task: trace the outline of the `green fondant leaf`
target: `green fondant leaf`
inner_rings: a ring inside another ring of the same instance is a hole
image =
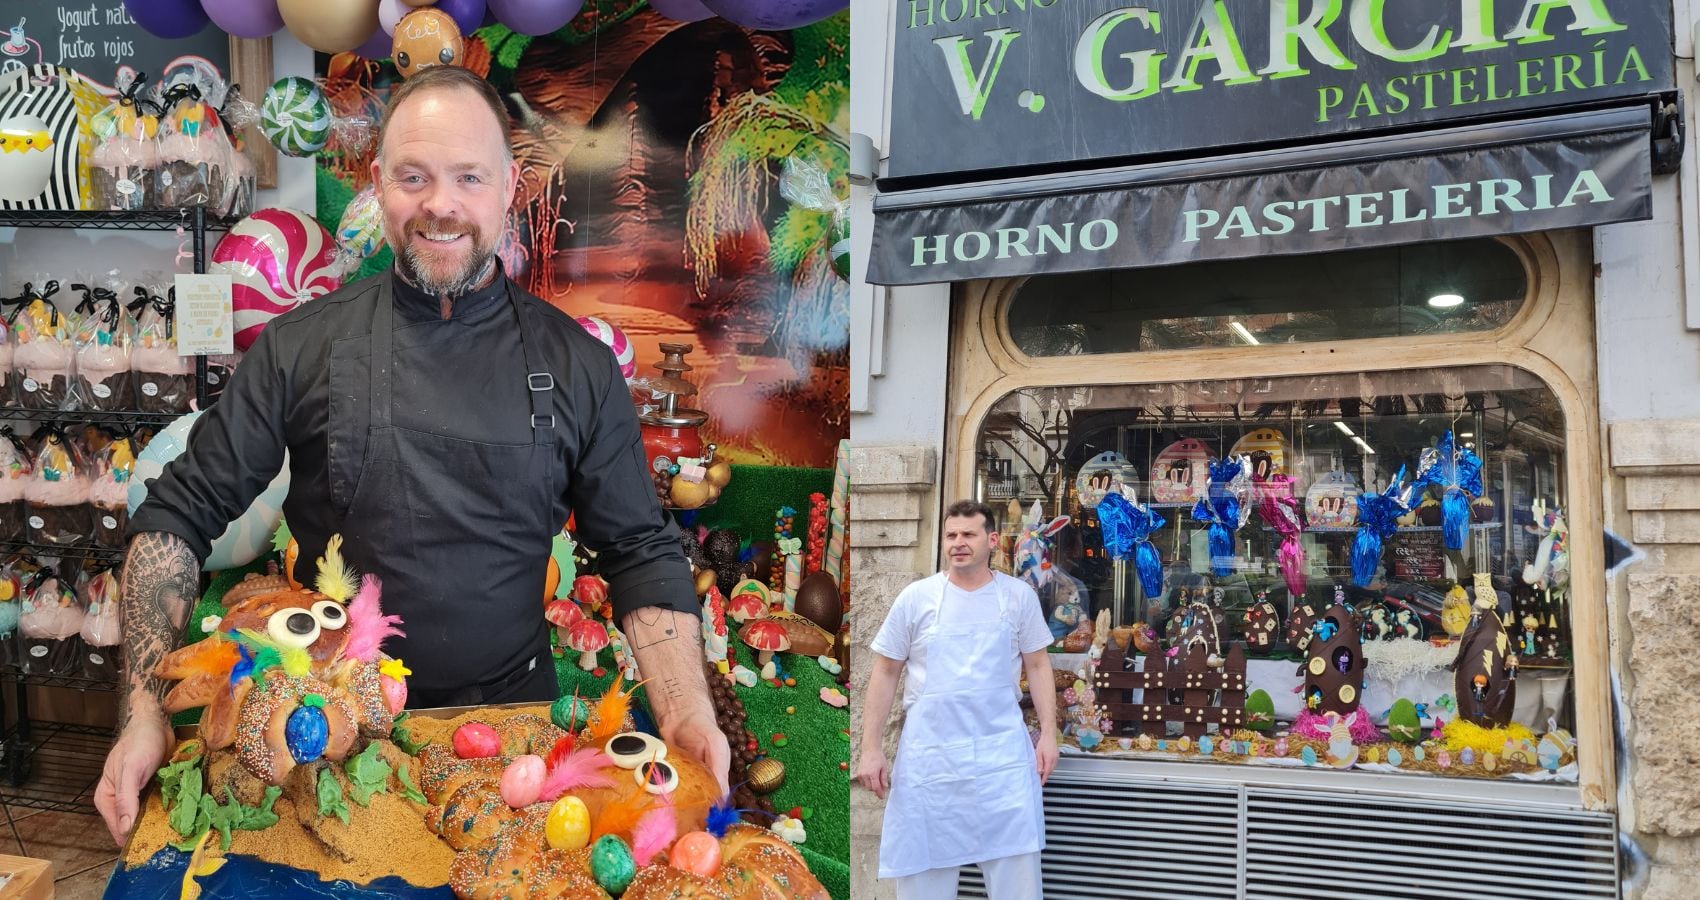
[[[318,811],[321,816],[329,816],[334,815],[347,825],[349,821],[349,811],[344,799],[343,788],[333,772],[328,766],[320,770],[316,786]]]

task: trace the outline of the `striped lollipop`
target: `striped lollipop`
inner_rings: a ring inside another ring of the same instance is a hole
[[[237,224],[214,248],[210,272],[232,276],[236,347],[246,352],[270,319],[308,300],[324,295],[341,286],[332,236],[311,217],[293,210],[274,208],[257,211]]]
[[[332,109],[321,90],[311,80],[301,77],[287,77],[276,82],[267,90],[260,108],[261,130],[280,152],[297,157],[310,155],[323,148],[328,141],[332,123]]]
[[[587,332],[612,349],[620,366],[623,377],[629,380],[636,374],[635,351],[623,332],[603,319],[592,316],[581,316],[576,319]]]

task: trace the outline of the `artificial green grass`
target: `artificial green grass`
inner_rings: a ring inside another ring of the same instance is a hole
[[[792,534],[800,537],[806,534],[810,495],[818,492],[830,497],[833,471],[829,469],[771,466],[733,465],[731,482],[714,506],[680,516],[681,522],[701,524],[711,529],[730,529],[748,541],[771,541],[777,510],[787,505],[796,511]]]

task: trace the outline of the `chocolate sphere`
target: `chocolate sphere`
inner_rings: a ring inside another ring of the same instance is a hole
[[[836,634],[843,618],[843,611],[838,583],[826,572],[816,572],[804,578],[800,584],[794,603],[795,612],[813,622],[830,634]]]
[[[750,544],[751,558],[743,565],[743,577],[751,577],[764,581],[768,579],[773,562],[774,546],[773,541],[757,541]]]

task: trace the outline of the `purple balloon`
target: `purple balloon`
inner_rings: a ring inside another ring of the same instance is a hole
[[[413,11],[413,7],[409,6],[401,0],[379,0],[378,9],[378,15],[380,30],[389,35],[393,36],[394,31],[401,18]]]
[[[201,0],[204,12],[214,25],[226,33],[240,38],[257,39],[272,35],[283,27],[283,20],[276,0]]]
[[[698,0],[650,0],[649,4],[655,11],[672,20],[683,22],[693,22],[712,17],[716,14]]]
[[[124,0],[124,7],[130,18],[148,32],[160,38],[177,39],[189,37],[198,33],[207,25],[209,20],[199,0]]]
[[[496,15],[499,22],[514,32],[534,36],[551,34],[566,25],[580,10],[584,4],[584,0],[489,0],[489,7]]]
[[[849,0],[702,0],[703,4],[718,15],[744,28],[770,31],[795,29],[822,20],[847,8]]]
[[[389,58],[393,51],[393,37],[380,27],[374,33],[364,44],[352,51],[361,57],[370,60],[379,61]]]
[[[438,0],[434,8],[446,13],[455,21],[463,36],[470,37],[474,31],[482,25],[486,14],[486,0]]]

